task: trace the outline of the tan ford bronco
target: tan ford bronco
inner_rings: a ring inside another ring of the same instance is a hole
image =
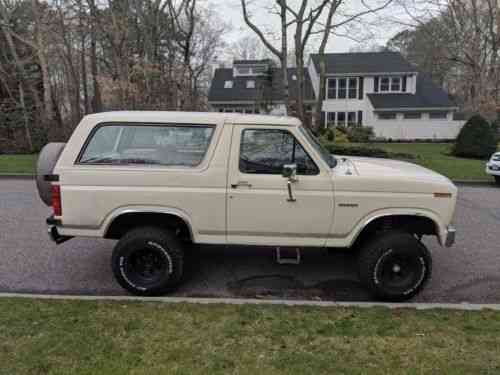
[[[447,178],[420,166],[400,161],[355,157],[340,157],[329,154],[306,127],[294,118],[216,113],[154,112],[124,112],[91,114],[82,120],[66,144],[50,143],[42,151],[38,160],[37,183],[41,199],[55,211],[47,220],[50,236],[58,244],[76,236],[97,237],[118,240],[112,255],[112,269],[119,284],[132,293],[139,295],[161,295],[172,290],[182,282],[186,247],[190,244],[253,245],[277,250],[277,254],[295,251],[297,256],[286,260],[299,260],[300,250],[312,247],[333,248],[350,248],[357,253],[359,277],[364,286],[378,299],[397,301],[409,299],[420,291],[431,275],[431,255],[421,241],[423,235],[434,235],[442,246],[452,246],[456,230],[450,225],[456,204],[457,189]]]

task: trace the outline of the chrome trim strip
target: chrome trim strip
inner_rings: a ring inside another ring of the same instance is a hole
[[[227,235],[238,236],[248,236],[271,237],[281,237],[304,238],[318,238],[322,239],[333,238],[342,238],[335,235],[330,234],[318,233],[302,233],[280,232],[266,232],[244,231],[228,231]],[[208,230],[200,230],[198,233],[201,235],[225,235],[227,233],[222,231]]]

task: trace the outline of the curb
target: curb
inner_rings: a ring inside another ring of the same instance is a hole
[[[365,308],[382,307],[390,309],[412,309],[421,310],[444,309],[449,310],[472,311],[491,310],[500,311],[500,304],[490,304],[452,303],[393,303],[371,302],[342,302],[299,300],[265,299],[221,298],[200,298],[178,297],[146,297],[124,296],[105,296],[51,295],[44,295],[20,293],[0,293],[0,298],[17,298],[47,300],[67,300],[90,301],[110,301],[133,302],[181,303],[207,304],[252,305],[272,305],[295,306],[332,307],[346,307]]]
[[[0,173],[0,179],[21,179],[26,180],[31,179],[35,179],[36,176],[32,174],[6,174]]]

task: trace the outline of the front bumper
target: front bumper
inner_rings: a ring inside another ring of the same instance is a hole
[[[500,175],[500,165],[499,163],[495,163],[489,162],[486,166],[486,173],[491,175],[498,176]],[[492,169],[492,168],[496,168],[497,169]]]
[[[450,225],[450,226],[447,227],[447,232],[445,242],[445,246],[447,247],[451,247],[455,242],[456,231],[455,227],[454,227]]]

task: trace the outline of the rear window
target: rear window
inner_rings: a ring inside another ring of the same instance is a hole
[[[201,163],[209,146],[214,130],[214,126],[204,125],[178,125],[172,124],[152,125],[106,124],[97,127],[91,136],[77,162],[83,164],[126,165],[135,164],[144,165],[178,166],[193,167]]]

